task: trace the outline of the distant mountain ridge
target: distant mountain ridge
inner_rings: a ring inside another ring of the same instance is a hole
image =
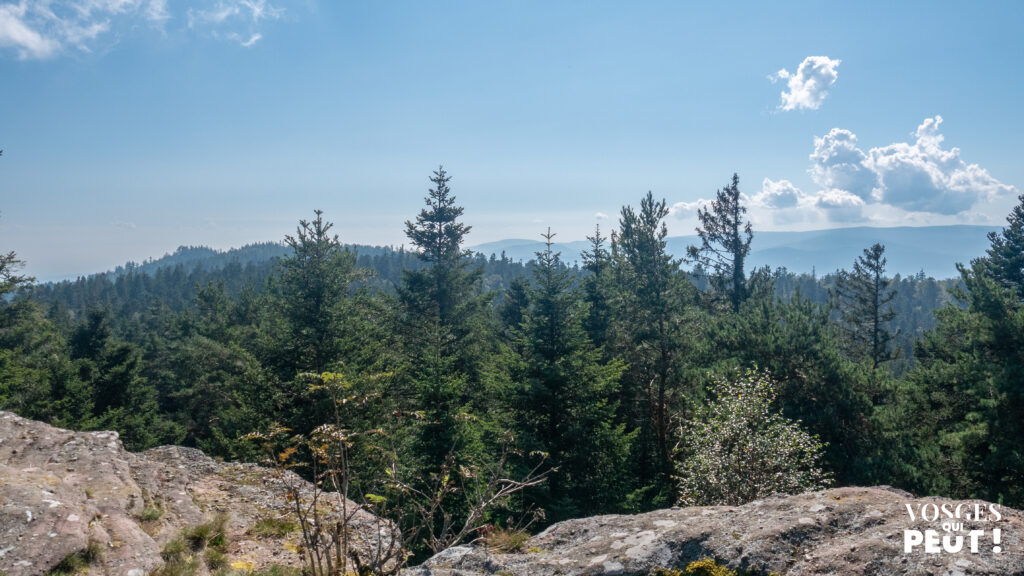
[[[1002,230],[995,226],[951,225],[945,226],[877,228],[862,227],[792,232],[755,231],[748,262],[751,267],[768,266],[773,268],[784,267],[792,272],[825,274],[840,269],[848,269],[864,249],[877,242],[886,246],[887,270],[890,274],[909,275],[924,271],[926,275],[941,279],[957,276],[956,263],[965,263],[983,255],[989,246],[988,232]],[[510,259],[527,261],[544,248],[543,242],[523,239],[510,239],[476,245],[470,248],[488,255],[504,253]],[[587,240],[553,244],[566,263],[582,262],[582,252],[590,248]],[[668,251],[677,257],[684,256],[687,246],[699,243],[699,237],[693,235],[667,238]]]
[[[848,269],[864,249],[877,242],[886,245],[887,271],[891,274],[912,275],[923,270],[926,275],[939,279],[956,277],[956,263],[967,263],[984,254],[989,245],[987,234],[1002,228],[991,226],[952,225],[947,226],[874,228],[864,227],[792,232],[755,231],[748,263],[750,267],[769,266],[773,268],[784,267],[794,273],[817,273],[821,275],[841,269]],[[201,246],[182,246],[172,253],[140,263],[130,263],[107,273],[115,277],[131,269],[151,274],[160,269],[181,265],[188,269],[217,270],[235,262],[242,265],[263,263],[289,254],[291,250],[287,245],[277,242],[264,242],[221,251]],[[525,239],[507,239],[471,246],[470,249],[487,257],[504,255],[511,260],[526,262],[535,258],[535,253],[544,249],[544,242]],[[582,263],[582,252],[589,248],[589,242],[581,240],[553,244],[567,264]],[[687,246],[698,243],[698,236],[673,236],[667,239],[668,251],[677,257],[684,256]],[[375,256],[399,250],[389,247],[350,245],[361,256]]]

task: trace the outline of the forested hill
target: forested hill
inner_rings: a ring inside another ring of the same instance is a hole
[[[85,316],[90,310],[105,309],[115,325],[126,330],[132,319],[151,312],[154,306],[178,312],[196,308],[201,290],[208,286],[222,286],[226,295],[232,299],[255,297],[264,292],[281,258],[293,253],[287,244],[268,242],[220,251],[204,246],[182,246],[173,253],[138,264],[129,262],[113,271],[65,281],[34,286],[31,290],[36,299],[47,304],[51,315],[61,323]],[[890,306],[897,312],[892,322],[894,346],[902,351],[902,357],[892,363],[898,373],[913,363],[913,342],[935,326],[934,311],[951,302],[950,290],[959,280],[938,280],[918,274],[894,275],[891,286],[895,296]],[[353,288],[366,287],[375,292],[393,293],[402,284],[403,271],[421,270],[425,263],[414,253],[401,248],[349,245],[345,249],[355,252],[357,265],[369,271]],[[481,288],[495,293],[496,305],[501,306],[515,281],[528,282],[536,265],[536,260],[526,260],[525,247],[519,246],[499,255],[476,252],[471,260],[482,272],[480,276]],[[817,275],[775,268],[773,275],[775,296],[787,301],[797,294],[817,305],[828,306],[838,278],[834,273]],[[578,282],[586,276],[579,266],[559,264]],[[567,252],[567,261],[583,250],[564,245],[557,247]],[[710,286],[690,277],[705,291]]]
[[[753,267],[783,268],[795,274],[825,274],[848,268],[864,247],[880,243],[886,247],[888,273],[909,276],[923,271],[926,276],[941,279],[958,277],[956,263],[966,264],[983,254],[989,245],[988,234],[1001,228],[986,226],[942,226],[877,228],[863,227],[808,231],[759,231],[751,245],[749,264]],[[158,270],[182,265],[186,271],[200,270],[215,271],[232,265],[264,267],[270,262],[290,253],[291,249],[283,242],[262,242],[222,251],[204,246],[181,246],[175,252],[139,263],[128,263],[108,273],[116,277],[132,271],[154,275]],[[418,260],[400,248],[352,244],[345,247],[358,253],[361,265],[375,269],[378,274],[393,283],[399,281],[401,269],[418,265]],[[487,258],[527,263],[545,248],[541,240],[507,239],[473,246],[472,250]],[[560,252],[562,261],[570,265],[581,263],[589,243],[581,240],[554,244],[554,249]],[[679,258],[685,254],[687,246],[698,243],[698,236],[666,237],[666,250]],[[396,269],[383,265],[385,261],[400,264]]]

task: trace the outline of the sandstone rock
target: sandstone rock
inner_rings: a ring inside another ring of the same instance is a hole
[[[421,566],[407,570],[404,576],[455,576],[488,575],[512,576],[647,575],[663,570],[681,570],[694,561],[710,557],[734,570],[757,574],[920,574],[949,575],[985,574],[1024,574],[1024,516],[1021,512],[1000,507],[1003,518],[997,522],[964,522],[964,536],[971,529],[985,530],[976,554],[966,549],[958,553],[926,553],[921,545],[904,554],[904,530],[936,530],[943,535],[941,521],[910,520],[905,504],[912,504],[917,515],[918,505],[957,502],[936,498],[917,499],[905,492],[887,488],[842,488],[794,496],[777,496],[738,507],[699,507],[666,509],[643,514],[601,516],[558,523],[529,540],[521,553],[505,554],[488,551],[483,544],[453,548],[435,556]],[[993,553],[992,528],[1001,529],[1001,553]]]
[[[282,474],[256,465],[217,462],[195,449],[165,446],[140,453],[125,452],[115,432],[71,432],[0,411],[0,575],[25,576],[45,574],[69,555],[84,550],[91,542],[101,548],[100,559],[90,567],[90,573],[117,576],[142,576],[162,564],[160,553],[162,546],[186,528],[202,524],[221,512],[228,514],[228,561],[238,567],[258,569],[269,565],[300,566],[297,531],[281,536],[257,536],[249,531],[260,519],[285,517],[291,509],[286,497],[286,485],[295,484],[308,493],[311,486],[290,472]],[[380,524],[374,516],[361,511],[356,518],[356,530],[366,541],[376,534]]]

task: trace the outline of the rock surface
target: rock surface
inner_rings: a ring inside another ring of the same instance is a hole
[[[731,569],[757,574],[950,574],[1024,574],[1024,513],[999,506],[1000,521],[963,520],[964,549],[958,552],[927,553],[922,544],[904,553],[904,530],[934,530],[941,539],[943,518],[927,521],[920,516],[920,506],[968,505],[961,510],[974,512],[974,503],[987,511],[987,502],[921,498],[889,488],[842,488],[820,492],[768,498],[739,507],[672,508],[643,514],[600,516],[557,523],[528,541],[519,553],[500,553],[480,544],[449,549],[415,568],[405,569],[402,576],[509,576],[648,575],[664,570],[683,570],[692,562],[709,557]],[[254,465],[216,462],[194,448],[162,447],[140,453],[125,452],[115,432],[69,432],[0,411],[0,576],[44,575],[68,555],[84,550],[92,541],[102,552],[88,573],[118,576],[143,576],[161,565],[160,548],[186,528],[204,523],[220,512],[228,514],[228,563],[243,572],[273,565],[300,566],[297,532],[272,537],[253,533],[252,528],[260,519],[285,517],[290,509],[285,490],[293,484],[308,492],[310,486],[292,473],[280,473]],[[357,537],[371,538],[382,525],[377,518],[363,512],[356,520]],[[969,530],[981,530],[976,554],[970,551]],[[1000,529],[1000,552],[993,551],[993,528]],[[917,517],[909,518],[908,503]]]
[[[702,507],[666,509],[638,515],[601,516],[561,522],[527,541],[522,552],[507,554],[490,551],[482,544],[453,548],[435,556],[421,566],[407,570],[405,576],[458,576],[491,575],[504,576],[647,575],[663,570],[684,570],[691,563],[708,557],[741,573],[766,574],[930,574],[939,575],[995,574],[1024,574],[1024,513],[1000,507],[1001,521],[964,522],[965,550],[958,553],[926,553],[921,545],[904,554],[904,530],[935,530],[943,536],[942,521],[910,520],[906,505],[910,503],[917,515],[920,504],[958,504],[950,500],[935,498],[918,499],[902,491],[885,488],[841,488],[821,492],[768,498],[739,507]],[[978,540],[978,553],[970,553],[968,531],[974,529],[986,531]],[[993,552],[992,528],[1001,529],[1000,553]]]
[[[271,565],[300,566],[297,531],[277,536],[255,534],[250,530],[261,519],[285,517],[290,509],[286,496],[287,485],[296,485],[308,492],[310,485],[291,472],[281,473],[255,465],[220,463],[191,448],[161,447],[137,454],[125,451],[115,432],[71,432],[0,411],[0,575],[25,576],[45,574],[69,555],[84,550],[91,543],[100,547],[99,559],[90,566],[89,573],[116,576],[142,576],[161,565],[160,548],[184,529],[207,522],[220,513],[227,513],[228,563],[244,571]],[[360,534],[376,534],[378,519],[362,511],[355,520]]]

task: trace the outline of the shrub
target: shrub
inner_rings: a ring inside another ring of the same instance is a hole
[[[72,576],[88,569],[89,565],[99,559],[101,548],[99,544],[93,540],[89,540],[86,548],[82,550],[67,555],[60,563],[47,573],[47,576]]]
[[[521,530],[517,530],[499,527],[488,533],[484,540],[489,549],[499,552],[515,552],[522,551],[524,546],[531,536],[528,532]]]
[[[282,537],[292,532],[296,531],[299,527],[297,523],[286,519],[274,517],[262,517],[253,526],[249,528],[249,533],[258,537]]]
[[[799,423],[785,418],[771,406],[776,395],[773,383],[767,375],[748,370],[744,375],[732,381],[717,381],[713,390],[715,399],[683,426],[682,457],[677,467],[679,482],[679,502],[685,505],[738,505],[777,493],[789,494],[821,489],[830,484],[830,476],[819,467],[824,445],[801,428]]]

